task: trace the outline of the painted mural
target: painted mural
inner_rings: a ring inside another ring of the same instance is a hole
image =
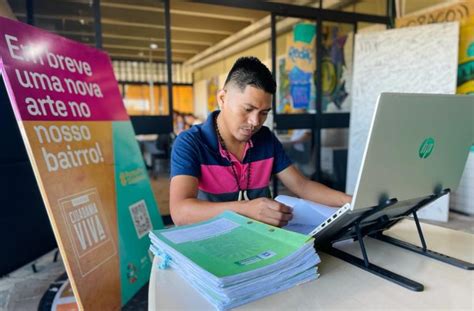
[[[301,23],[294,26],[293,31],[287,35],[287,51],[284,57],[278,59],[278,82],[277,113],[291,113],[305,111],[312,112],[316,111],[316,87],[315,82],[317,70],[315,47],[316,37],[316,26],[312,23]],[[328,26],[323,28],[322,75],[322,88],[323,94],[322,111],[345,111],[349,109],[342,106],[348,96],[345,73],[347,69],[344,53],[345,46],[347,42],[347,34],[342,33],[337,26]]]
[[[215,76],[208,80],[207,85],[207,105],[208,113],[218,109],[217,97],[217,93],[219,88],[218,81],[218,76]]]

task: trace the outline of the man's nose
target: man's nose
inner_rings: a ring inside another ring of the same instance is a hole
[[[251,114],[248,119],[248,123],[254,127],[257,127],[259,123],[259,121],[258,114]]]

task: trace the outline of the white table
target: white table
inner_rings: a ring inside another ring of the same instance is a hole
[[[423,284],[425,288],[423,292],[413,292],[331,256],[320,252],[322,262],[319,267],[320,275],[319,279],[239,307],[238,310],[325,310],[329,309],[360,310],[415,309],[436,310],[474,310],[474,272],[461,269],[370,238],[365,239],[370,262],[407,277]],[[155,258],[149,284],[149,310],[213,310],[212,306],[171,269],[161,270],[157,268],[159,259]],[[469,262],[474,262],[474,235],[422,223],[428,248]],[[404,220],[389,231],[389,235],[414,243],[419,244],[415,224],[410,220]],[[338,247],[360,257],[357,243],[350,242]]]

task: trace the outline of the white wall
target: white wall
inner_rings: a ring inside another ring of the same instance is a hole
[[[460,183],[456,191],[451,194],[451,208],[455,210],[469,214],[474,216],[474,148],[469,154],[464,172],[463,173]]]

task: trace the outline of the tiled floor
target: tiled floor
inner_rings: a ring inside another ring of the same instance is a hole
[[[37,259],[35,262],[38,272],[34,273],[30,264],[19,269],[0,279],[0,310],[37,310],[39,302],[52,282],[66,271],[60,258],[55,262],[53,262],[55,250]]]
[[[54,251],[43,256],[35,261],[38,270],[35,274],[29,264],[0,279],[0,310],[38,310],[38,304],[52,282],[65,273],[64,267],[60,258],[54,263]],[[425,221],[427,222],[449,228],[474,234],[474,217],[462,215],[457,213],[450,213],[449,221],[444,223]],[[163,198],[157,202],[163,215],[169,213],[168,204],[168,193],[163,193],[162,189],[168,189],[167,185],[168,181],[166,178],[159,178],[152,181],[152,186],[157,198]],[[147,310],[147,285],[123,308],[123,310]],[[429,246],[429,237],[427,237],[427,242]]]

